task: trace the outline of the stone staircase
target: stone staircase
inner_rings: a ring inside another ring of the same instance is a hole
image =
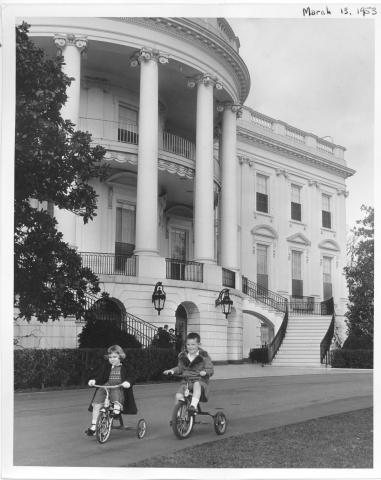
[[[289,316],[287,330],[283,341],[275,357],[272,362],[272,366],[300,366],[321,367],[320,358],[320,344],[323,338],[326,333],[332,319],[332,315],[321,316],[315,315],[304,315],[302,316]]]

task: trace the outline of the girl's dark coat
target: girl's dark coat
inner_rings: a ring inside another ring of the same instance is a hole
[[[133,390],[133,386],[135,379],[131,371],[126,365],[122,363],[121,372],[121,383],[125,381],[130,383],[131,387],[127,389],[123,389],[124,393],[123,414],[137,414],[137,408],[134,397]],[[95,377],[92,377],[98,385],[104,385],[108,381],[111,369],[111,364],[108,362],[98,371]],[[92,399],[88,409],[89,411],[93,410],[92,404],[95,396],[95,392]]]

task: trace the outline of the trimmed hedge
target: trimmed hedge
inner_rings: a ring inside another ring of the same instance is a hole
[[[334,368],[350,368],[369,369],[373,369],[373,350],[369,350],[359,349],[355,350],[342,348],[344,349],[338,349],[331,351],[331,366]]]
[[[256,348],[250,349],[249,356],[250,359],[252,363],[259,363],[263,364],[268,363],[268,351],[267,347],[262,347],[260,348]]]
[[[99,349],[23,349],[14,351],[14,389],[20,389],[37,388],[42,389],[50,387],[83,386],[105,361],[106,348]],[[147,348],[149,349],[124,349],[126,356],[126,360],[133,368],[137,382],[153,381],[161,379],[163,370],[173,367],[177,364],[177,353],[171,349]]]

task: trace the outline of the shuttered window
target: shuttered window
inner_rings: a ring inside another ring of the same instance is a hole
[[[265,245],[257,244],[257,284],[262,287],[266,290],[268,289],[268,247]]]
[[[261,174],[256,174],[256,210],[260,212],[268,213],[269,210],[268,205],[268,177]]]
[[[332,261],[331,257],[323,257],[323,298],[324,300],[328,299],[332,297]]]
[[[298,251],[292,251],[292,297],[303,297],[303,284],[301,266],[302,253]]]
[[[131,256],[135,247],[135,222],[136,218],[135,211],[135,206],[128,204],[124,204],[116,207],[116,226],[115,249],[115,253],[118,255],[124,255]]]
[[[329,195],[323,194],[322,195],[322,227],[331,229],[331,207],[330,203],[331,198]]]
[[[291,185],[291,219],[299,221],[301,221],[301,187],[300,187],[296,185]]]

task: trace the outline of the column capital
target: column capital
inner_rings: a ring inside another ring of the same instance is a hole
[[[241,118],[242,114],[242,105],[237,103],[231,102],[217,102],[217,111],[220,112],[230,109],[232,113],[235,113],[237,118]]]
[[[54,34],[54,43],[58,49],[62,51],[65,47],[69,46],[73,46],[77,47],[80,52],[87,48],[88,41],[87,36],[82,35],[68,34]]]
[[[289,176],[288,172],[284,169],[276,169],[276,176],[278,176],[283,175],[286,180],[287,178],[288,180]]]
[[[247,164],[249,167],[253,167],[255,164],[254,160],[248,157],[242,155],[238,155],[238,160],[240,165]]]
[[[221,90],[223,87],[222,83],[219,81],[217,77],[211,74],[207,73],[203,73],[193,77],[189,77],[187,80],[187,84],[188,88],[194,88],[196,85],[203,84],[207,86],[211,85],[214,89],[214,86],[217,90]]]
[[[310,186],[314,186],[318,189],[320,189],[320,185],[318,181],[310,179],[308,181],[308,185]]]
[[[337,195],[339,196],[343,195],[346,199],[348,197],[349,193],[346,189],[337,189]]]
[[[169,62],[169,58],[168,54],[158,51],[160,50],[144,47],[138,51],[133,54],[130,58],[130,67],[136,67],[142,64],[142,62],[147,62],[151,60],[161,64],[165,64]]]

